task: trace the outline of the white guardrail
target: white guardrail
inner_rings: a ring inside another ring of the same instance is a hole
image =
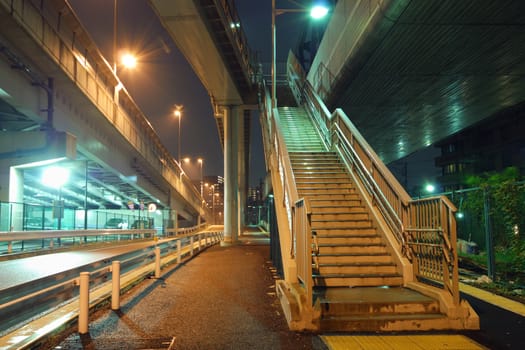
[[[39,248],[43,249],[47,247],[51,249],[55,248],[55,238],[60,245],[62,239],[69,239],[76,244],[78,239],[79,245],[87,241],[87,237],[104,240],[114,240],[119,241],[122,239],[141,239],[154,237],[156,233],[156,229],[132,229],[128,230],[118,229],[100,229],[96,230],[74,230],[70,231],[60,230],[28,231],[18,231],[0,232],[0,242],[5,242],[7,247],[0,246],[0,253],[6,254],[10,254],[14,252],[14,244],[17,243],[20,245],[19,252],[26,252],[38,250],[38,247],[33,249],[25,247],[26,243],[39,241],[43,242]],[[44,244],[47,240],[47,245]]]
[[[120,309],[120,293],[125,289],[148,277],[160,278],[162,267],[173,263],[180,264],[183,259],[190,258],[204,249],[221,241],[223,237],[223,230],[209,230],[177,235],[171,238],[157,239],[147,246],[141,246],[127,252],[113,255],[88,264],[54,274],[23,284],[0,290],[0,349],[12,349],[29,348],[78,321],[78,330],[80,334],[88,333],[88,320],[89,310],[110,299],[112,310]],[[179,231],[190,231],[196,228],[188,228]],[[86,231],[82,231],[78,236],[85,236]],[[133,231],[154,231],[152,230],[129,230]],[[50,232],[50,236],[55,236],[56,232]]]

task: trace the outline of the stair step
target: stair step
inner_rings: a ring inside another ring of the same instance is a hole
[[[326,200],[333,201],[343,201],[347,200],[352,201],[361,200],[359,196],[356,192],[352,193],[343,193],[337,192],[339,193],[335,193],[329,194],[331,193],[319,194],[320,193],[308,195],[310,196],[309,197],[310,201]]]
[[[364,221],[369,221],[370,215],[366,212],[359,211],[349,212],[335,213],[331,212],[327,213],[320,213],[316,211],[312,213],[311,218],[312,222],[327,221],[359,221],[363,220]]]
[[[392,262],[392,257],[386,253],[369,254],[367,255],[359,254],[319,254],[315,256],[319,264],[341,264],[350,263],[357,264],[378,263],[376,264],[384,263],[388,263]]]
[[[364,235],[376,235],[377,231],[375,227],[365,227],[343,228],[329,228],[313,227],[312,230],[315,231],[318,236],[322,236],[324,235],[328,236],[337,235],[357,235],[355,236]]]
[[[328,220],[318,219],[313,218],[311,222],[311,226],[312,230],[325,229],[343,229],[366,228],[373,228],[371,220],[348,220],[348,219],[341,221]]]
[[[361,213],[366,212],[364,206],[357,205],[353,206],[347,205],[336,205],[328,206],[330,205],[318,206],[317,205],[313,206],[310,201],[310,208],[313,214],[328,214],[351,213]]]
[[[296,181],[296,187],[298,191],[306,191],[310,192],[314,191],[318,192],[327,191],[340,190],[344,190],[349,193],[355,193],[356,190],[352,183],[346,182],[335,182],[332,180],[329,182],[306,182]]]
[[[403,283],[403,278],[397,274],[340,274],[320,275],[314,274],[313,277],[314,285],[318,286],[333,287],[361,287],[370,286],[368,287],[377,286],[401,286]]]
[[[336,275],[374,275],[379,274],[381,275],[386,274],[393,275],[397,274],[396,266],[392,263],[388,264],[376,264],[378,265],[370,264],[366,265],[354,264],[321,264],[315,269],[315,273],[322,276],[338,274]]]
[[[365,332],[396,331],[417,331],[437,329],[449,329],[448,321],[445,315],[437,313],[435,314],[413,314],[391,315],[361,316],[330,317],[326,319],[321,319],[320,330],[325,330],[333,332],[350,332],[354,331]]]
[[[313,188],[304,189],[302,188],[298,188],[299,194],[303,196],[320,196],[324,195],[328,197],[322,197],[324,198],[328,198],[332,196],[345,195],[354,195],[354,197],[345,197],[348,198],[358,199],[359,195],[355,192],[356,190],[352,188],[343,188],[331,187],[329,188],[321,188],[317,189]]]
[[[376,236],[376,237],[371,236],[365,237],[367,236],[360,236],[354,237],[350,236],[340,237],[342,236],[336,237],[324,236],[322,237],[318,237],[317,240],[318,244],[323,246],[330,245],[358,245],[362,246],[373,245],[381,245],[382,241],[380,237]]]
[[[313,208],[326,208],[345,207],[349,207],[353,208],[355,207],[364,208],[360,199],[327,199],[316,197],[309,197],[310,207]],[[353,198],[357,198],[357,194],[355,194]]]
[[[365,255],[382,254],[386,254],[387,252],[385,245],[381,244],[373,245],[368,244],[340,245],[323,244],[319,244],[318,249],[318,254],[322,255],[343,254],[360,254]]]

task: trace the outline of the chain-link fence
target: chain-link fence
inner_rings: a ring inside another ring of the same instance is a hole
[[[478,187],[454,192],[445,193],[457,207],[457,226],[458,248],[459,253],[477,255],[482,255],[485,257],[477,260],[483,262],[489,271],[496,269],[498,274],[521,275],[525,274],[525,186],[524,182],[503,179],[493,178],[481,182]]]

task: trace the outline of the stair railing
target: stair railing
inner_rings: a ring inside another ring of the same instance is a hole
[[[363,186],[385,222],[391,230],[399,245],[402,254],[411,261],[414,267],[414,275],[418,280],[432,284],[441,284],[444,290],[450,294],[455,305],[459,305],[457,253],[455,247],[456,237],[455,206],[444,196],[412,200],[405,190],[373,150],[347,116],[340,108],[331,114],[305,77],[294,55],[290,53],[288,61],[288,79],[297,101],[305,106],[327,147],[339,153],[349,169]]]
[[[272,109],[270,93],[267,87],[263,86],[265,92],[264,99],[261,103],[261,122],[266,160],[266,164],[269,166],[272,179],[279,232],[279,236],[282,253],[284,277],[286,281],[294,283],[298,280],[303,283],[308,300],[313,300],[312,257],[312,244],[309,212],[309,207],[304,198],[299,198],[289,156],[284,138],[281,132],[280,119],[277,107]],[[284,209],[286,215],[280,215]]]

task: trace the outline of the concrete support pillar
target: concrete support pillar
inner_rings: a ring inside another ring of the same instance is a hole
[[[238,193],[239,213],[239,229],[240,233],[244,232],[245,222],[246,197],[247,195],[247,173],[245,172],[248,153],[246,153],[250,151],[245,149],[245,134],[244,130],[246,126],[249,126],[249,120],[245,126],[246,117],[247,113],[249,117],[250,110],[244,110],[242,114],[239,117],[239,129],[238,152],[238,173],[239,189]]]
[[[238,121],[242,116],[240,106],[235,106],[224,109],[224,199],[224,239],[222,245],[234,244],[238,241],[239,231],[239,209],[238,194],[239,190],[238,185],[238,155],[239,135],[241,132]]]
[[[7,162],[0,162],[0,201],[4,202],[8,202],[9,200],[9,184],[10,172],[10,168],[8,164],[4,164]]]
[[[176,209],[172,209],[171,214],[172,214],[173,226],[174,229],[176,233],[179,227],[178,218],[178,211]]]
[[[23,187],[24,183],[23,176],[23,170],[19,168],[14,167],[10,167],[9,186],[9,197],[8,201],[14,203],[23,203]],[[10,230],[19,231],[23,229],[23,213],[24,209],[22,204],[17,204],[12,206],[11,213],[12,217],[11,226]]]

